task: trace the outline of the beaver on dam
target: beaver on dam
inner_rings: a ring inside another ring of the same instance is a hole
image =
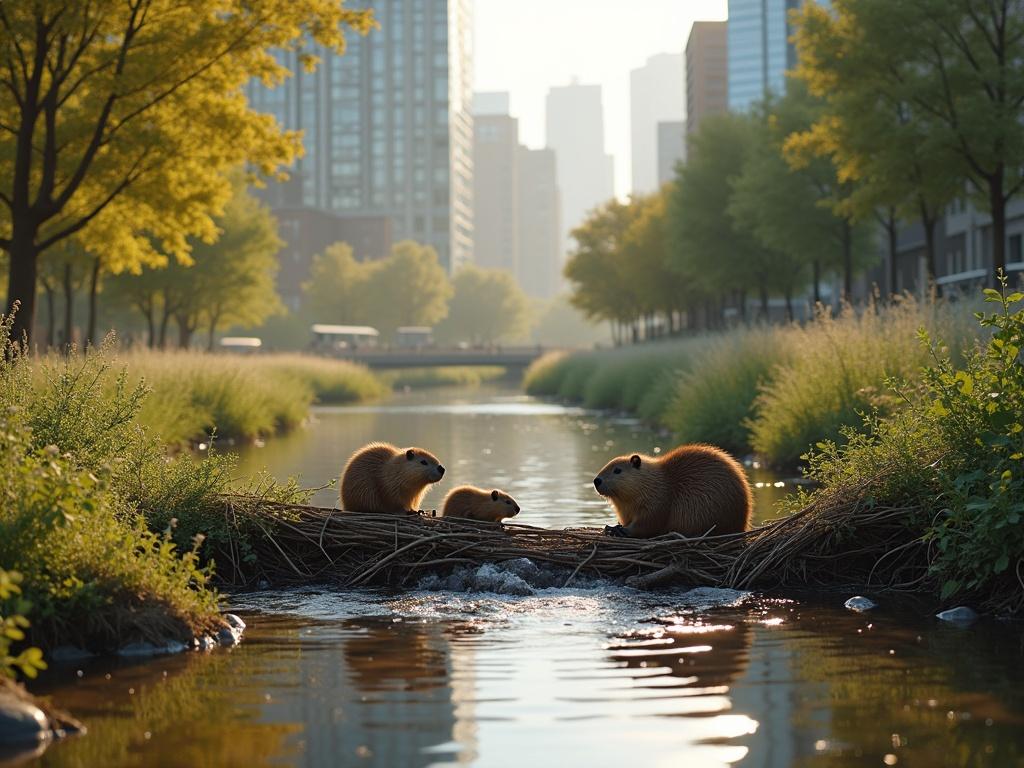
[[[497,489],[489,491],[469,485],[455,488],[448,493],[443,502],[442,516],[493,522],[499,522],[504,519],[517,515],[520,510],[519,504],[508,494]]]
[[[415,513],[430,484],[440,481],[446,471],[434,455],[420,448],[400,449],[388,443],[376,442],[365,446],[354,453],[347,462],[341,479],[340,498],[342,509],[356,512]]]
[[[660,457],[635,455],[619,457],[609,462],[594,480],[596,491],[610,500],[620,521],[619,526],[606,526],[606,533],[614,536],[649,538],[675,531],[689,537],[734,533],[748,530],[752,507],[752,494],[743,467],[728,454],[714,446],[695,444],[681,446]]]

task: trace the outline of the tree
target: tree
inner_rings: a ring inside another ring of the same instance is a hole
[[[89,250],[110,259],[112,271],[163,262],[167,254],[187,262],[189,235],[211,241],[215,235],[214,220],[231,194],[224,170],[247,162],[265,174],[275,174],[298,152],[300,136],[282,132],[271,118],[249,110],[242,87],[255,76],[270,84],[287,74],[272,55],[272,49],[291,49],[314,42],[342,53],[346,28],[365,33],[373,24],[371,12],[345,9],[339,0],[223,0],[213,5],[205,0],[39,0],[0,4],[0,248],[9,254],[7,303],[21,302],[12,331],[18,336],[31,334],[39,257],[52,246],[74,236]]]
[[[793,153],[808,152],[831,159],[840,180],[856,182],[853,193],[844,201],[844,212],[857,219],[875,214],[889,233],[891,270],[895,262],[895,219],[920,219],[924,230],[928,279],[934,280],[936,273],[936,226],[946,206],[963,187],[957,156],[925,122],[914,118],[913,106],[892,92],[880,92],[873,71],[886,63],[879,61],[867,68],[862,61],[871,54],[890,58],[899,52],[867,48],[850,17],[833,16],[819,6],[806,5],[798,17],[796,36],[799,64],[794,73],[824,105],[819,116],[809,128],[789,140]],[[890,290],[895,290],[895,275],[890,275]],[[844,6],[838,5],[839,13],[845,13]]]
[[[729,212],[735,180],[741,175],[758,128],[750,115],[731,114],[713,115],[702,121],[698,132],[693,138],[687,162],[679,166],[669,204],[670,234],[672,241],[670,264],[708,301],[719,299],[730,291],[744,295],[749,288],[756,288],[765,294],[768,288],[762,271],[749,269],[751,265],[763,261],[766,256],[765,248],[746,226],[739,226]]]
[[[180,301],[177,315],[181,333],[182,346],[188,346],[191,334],[201,323],[207,331],[207,349],[212,350],[217,329],[234,325],[252,327],[260,324],[268,317],[284,310],[274,285],[279,265],[276,256],[283,244],[277,235],[277,225],[269,210],[239,185],[223,216],[216,221],[221,233],[213,244],[198,242],[192,246],[193,266],[180,269],[183,279],[181,286],[187,292]]]
[[[307,309],[316,322],[343,324],[364,324],[370,322],[370,315],[367,288],[374,263],[360,263],[354,258],[351,246],[341,241],[328,247],[325,252],[314,257],[309,280],[302,286]]]
[[[491,344],[507,339],[523,337],[528,331],[528,300],[513,276],[506,271],[483,269],[472,265],[461,268],[452,281],[454,292],[448,308],[448,315],[437,327],[436,334],[439,339],[446,341],[470,341],[476,343]]]
[[[397,328],[403,326],[433,326],[446,316],[453,289],[434,249],[410,240],[395,243],[388,258],[372,264],[366,288],[369,320],[385,338],[392,336]]]
[[[953,167],[958,176],[969,181],[992,218],[993,276],[1006,265],[1006,205],[1024,186],[1024,123],[1019,119],[1024,100],[1024,59],[1019,55],[1024,38],[1024,4],[1018,0],[834,0],[830,14],[804,5],[798,34],[810,86],[817,92],[831,91],[840,99],[855,99],[858,92],[869,87],[879,104],[901,116],[910,137],[926,138],[927,166],[940,163],[948,156],[959,160]],[[814,68],[821,72],[820,78],[812,75]]]

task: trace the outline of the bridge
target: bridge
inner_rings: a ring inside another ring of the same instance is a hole
[[[441,367],[494,366],[509,368],[524,368],[550,350],[539,346],[519,347],[446,348],[430,347],[403,349],[358,348],[337,350],[332,353],[337,358],[365,365],[372,369],[387,369]]]

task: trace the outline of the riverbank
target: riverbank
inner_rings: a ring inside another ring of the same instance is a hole
[[[680,442],[709,442],[739,455],[754,453],[771,466],[794,468],[808,448],[824,440],[840,440],[843,427],[859,426],[862,412],[892,413],[901,401],[885,385],[890,378],[912,384],[920,380],[921,369],[932,360],[930,351],[919,343],[918,330],[924,328],[944,345],[958,362],[979,336],[970,311],[962,304],[922,303],[906,297],[897,304],[847,312],[835,318],[825,313],[809,324],[743,328],[721,333],[612,349],[550,355],[536,362],[527,372],[523,382],[528,394],[557,397],[589,407],[624,410],[671,431]]]

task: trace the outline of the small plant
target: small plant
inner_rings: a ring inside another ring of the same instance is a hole
[[[38,672],[47,668],[41,649],[34,647],[23,648],[16,656],[12,654],[12,646],[26,639],[24,630],[31,625],[24,615],[30,607],[26,600],[20,599],[22,575],[17,572],[0,569],[0,677],[14,678],[18,672],[30,679],[37,677]]]

